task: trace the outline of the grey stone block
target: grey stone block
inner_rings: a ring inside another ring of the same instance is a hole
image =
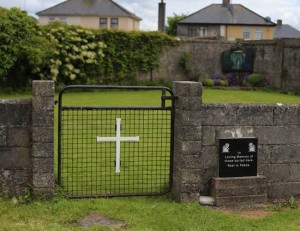
[[[295,196],[299,195],[300,189],[300,182],[281,182],[279,183],[268,183],[268,197],[271,199],[287,199],[291,197],[291,196]]]
[[[241,127],[243,126],[224,126],[222,127],[217,127],[216,130],[216,137],[217,139],[224,138],[243,138],[252,137],[256,137],[253,127],[249,126]]]
[[[300,109],[299,105],[285,105],[281,106],[275,106],[274,109],[274,123],[277,125],[300,125]]]
[[[32,115],[32,123],[34,127],[45,127],[54,126],[54,110],[49,110],[45,111],[35,111]]]
[[[223,178],[212,178],[211,191],[212,195],[215,199],[217,206],[229,206],[246,205],[263,204],[267,203],[267,186],[266,177],[260,176],[256,177],[245,177]]]
[[[262,174],[267,177],[269,183],[270,182],[286,182],[289,180],[290,176],[290,164],[271,164],[273,165],[267,164],[269,165],[262,165],[258,166],[258,170],[260,174]]]
[[[0,111],[1,109],[0,118],[0,125],[6,125],[4,126],[13,125],[17,125],[15,126],[22,125],[27,125],[31,124],[31,100],[21,99],[23,100],[0,100]]]
[[[54,143],[34,143],[32,147],[33,151],[32,152],[32,156],[35,157],[39,157],[52,158],[54,155]]]
[[[54,159],[52,158],[33,158],[32,162],[33,168],[32,170],[34,174],[37,173],[53,173],[54,171]]]
[[[200,193],[200,188],[199,184],[182,184],[181,189],[181,193],[187,193],[189,194]]]
[[[206,146],[202,148],[201,159],[201,166],[203,167],[216,166],[218,163],[218,151],[216,146]]]
[[[174,94],[178,96],[189,97],[201,97],[202,95],[202,84],[198,82],[182,81],[174,81],[173,84],[173,88]]]
[[[236,123],[236,111],[237,107],[235,105],[227,104],[203,104],[199,111],[200,114],[197,113],[196,115],[201,125],[208,126],[218,126],[218,125],[222,126],[231,125],[235,125]]]
[[[270,156],[272,152],[269,145],[258,145],[257,158],[257,163],[258,165],[263,164],[271,163],[270,162]]]
[[[200,110],[200,109],[202,105],[202,98],[200,97],[184,97],[180,96],[176,101],[176,109],[184,110],[195,111]]]
[[[201,174],[200,170],[196,169],[182,169],[178,166],[175,166],[173,172],[173,177],[178,180],[181,184],[200,184],[201,182]]]
[[[277,145],[284,144],[300,144],[300,135],[299,137],[300,131],[300,127],[298,126],[263,126],[261,127],[256,127],[254,130],[254,134],[256,134],[259,140],[260,145],[261,144]]]
[[[9,147],[31,147],[31,129],[28,127],[8,127],[7,130],[8,130],[7,145]]]
[[[202,130],[201,126],[184,126],[175,124],[175,137],[179,138],[180,140],[187,141],[200,141],[201,139],[201,134]]]
[[[269,163],[273,164],[280,163],[291,163],[300,162],[300,154],[299,152],[300,148],[300,144],[294,144],[290,145],[269,145],[265,146],[268,147],[270,152]]]
[[[0,157],[1,155],[0,162],[0,169],[31,169],[32,165],[31,160],[31,148],[1,148],[0,151]]]
[[[174,199],[177,201],[181,203],[193,203],[198,201],[200,196],[199,192],[193,193],[183,193],[181,189],[181,184],[179,185],[175,182],[173,183],[172,192],[171,190]]]
[[[262,204],[267,204],[268,198],[267,194],[262,194],[264,195],[245,196],[224,197],[217,197],[215,198],[216,204],[216,206],[224,206],[229,207],[242,206],[240,205],[247,206],[252,206]]]
[[[34,97],[32,100],[33,109],[33,113],[38,113],[38,111],[49,111],[54,110],[54,97]]]
[[[291,165],[290,176],[289,181],[293,182],[297,182],[300,183],[300,162],[296,163],[292,163]]]
[[[175,137],[174,142],[174,150],[175,148],[174,152],[177,154],[184,155],[198,155],[202,152],[202,148],[201,143],[200,141],[184,141],[179,139]]]
[[[177,109],[175,113],[176,113],[175,122],[175,124],[185,126],[201,126],[202,122],[201,120],[202,114],[200,111],[193,111],[179,110]]]
[[[23,195],[25,191],[25,187],[26,188],[30,187],[31,183],[32,175],[30,169],[20,170],[15,170],[17,169],[12,170],[8,170],[0,169],[0,190],[1,194],[9,197],[14,196]]]
[[[203,146],[212,146],[217,144],[216,141],[216,131],[217,127],[215,126],[202,126],[202,142]]]
[[[199,169],[201,165],[201,160],[200,155],[179,155],[175,158],[174,159],[174,164],[183,169]]]
[[[236,123],[240,125],[273,125],[273,106],[267,105],[240,105],[237,111],[236,119]]]
[[[34,191],[37,188],[54,188],[54,173],[34,173],[33,176],[33,183]]]
[[[3,147],[5,147],[7,144],[7,138],[6,127],[2,126],[0,128],[0,148]]]
[[[201,187],[200,191],[201,195],[209,195],[210,190],[211,180],[213,177],[217,177],[217,167],[216,165],[214,166],[203,167],[201,170]]]
[[[54,193],[54,187],[44,188],[36,188],[38,187],[34,188],[33,192],[33,196],[36,197],[40,198],[40,197],[48,199],[51,199],[54,195],[55,191]]]
[[[35,96],[52,96],[54,95],[55,87],[54,81],[40,80],[34,80],[32,83],[32,95]]]
[[[54,143],[54,128],[52,127],[33,127],[33,131],[32,138],[33,143]]]

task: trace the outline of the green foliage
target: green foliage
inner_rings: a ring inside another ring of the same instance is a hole
[[[229,86],[228,80],[225,80],[221,79],[220,82],[220,86],[227,87]]]
[[[248,83],[252,86],[255,87],[263,86],[264,80],[264,78],[259,74],[253,74],[249,75],[249,76],[246,81]]]
[[[159,58],[163,50],[167,46],[171,46],[177,44],[176,40],[164,34],[157,32],[129,32],[105,30],[96,31],[96,40],[101,41],[106,45],[106,49],[104,49],[104,54],[105,58],[101,64],[102,66],[100,77],[101,83],[106,83],[135,84],[137,75],[140,72],[150,72],[159,66]]]
[[[18,9],[14,8],[9,10],[0,7],[0,84],[7,87],[17,88],[29,86],[32,79],[52,79],[56,81],[57,85],[78,84],[136,84],[138,73],[151,71],[159,66],[159,58],[165,46],[178,44],[176,40],[165,34],[154,32],[130,32],[86,29],[76,26],[69,26],[56,22],[40,28],[33,19]]]
[[[203,80],[202,84],[204,85],[202,86],[213,87],[214,85],[214,81],[211,79],[205,79],[206,80]]]
[[[299,204],[297,199],[293,196],[289,198],[288,204],[290,208],[295,209],[299,208]]]
[[[191,60],[191,54],[187,52],[184,52],[184,53],[179,62],[179,67],[183,70],[185,74],[189,74],[190,73],[192,69]]]
[[[20,9],[16,8],[12,8],[9,10],[4,8],[0,8],[0,64],[0,82],[4,83],[12,82],[9,78],[8,74],[10,69],[14,66],[16,62],[23,54],[24,50],[26,47],[38,33],[39,29],[34,19],[21,11]]]
[[[178,15],[174,13],[173,16],[167,18],[168,26],[166,30],[166,33],[169,35],[173,36],[177,36],[177,22],[182,19],[186,17],[186,15],[184,14]]]
[[[61,83],[65,84],[78,83],[87,83],[89,78],[93,78],[101,70],[100,64],[103,57],[103,50],[106,46],[101,42],[95,40],[95,35],[93,31],[72,26],[65,26],[57,24],[55,25],[50,25],[49,27],[45,27],[43,32],[49,42],[56,45],[55,55],[49,60],[48,68],[49,72],[42,72],[40,78],[51,78],[59,84]]]

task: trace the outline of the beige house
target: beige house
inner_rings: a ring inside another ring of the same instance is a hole
[[[111,0],[68,0],[61,3],[37,13],[39,17],[39,24],[45,25],[51,22],[55,21],[59,21],[66,24],[71,25],[79,25],[86,28],[97,29],[101,28],[114,29],[118,29],[128,31],[135,31],[139,30],[139,24],[142,19],[127,10],[118,4]]]
[[[240,4],[232,4],[230,0],[223,0],[221,4],[212,4],[188,16],[177,22],[177,37],[222,37],[228,40],[234,40],[238,39],[249,40],[266,40],[274,38],[274,29],[276,24],[272,22],[270,18],[261,16]]]

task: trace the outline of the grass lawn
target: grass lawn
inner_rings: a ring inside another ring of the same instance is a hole
[[[236,215],[229,214],[201,206],[198,203],[186,205],[176,203],[171,199],[169,195],[153,197],[141,197],[102,199],[91,199],[71,200],[63,198],[58,194],[52,201],[34,201],[27,204],[22,204],[14,205],[10,200],[0,199],[0,230],[31,230],[84,230],[76,224],[79,220],[90,214],[104,214],[108,216],[125,222],[125,226],[117,230],[201,230],[250,230],[270,230],[295,231],[300,230],[300,209],[286,210],[279,212],[272,212],[267,217],[246,218]],[[300,103],[300,96],[280,94],[276,92],[223,90],[204,89],[203,98],[203,103],[219,103],[223,102],[230,103]],[[64,102],[68,105],[76,105],[80,104],[85,105],[122,105],[129,102],[133,99],[141,105],[146,105],[150,106],[157,105],[156,95],[151,92],[141,94],[134,91],[124,95],[112,94],[109,92],[101,93],[89,93],[85,94],[75,93],[67,94]],[[112,228],[96,226],[87,230],[115,230]],[[13,98],[26,98],[31,97],[28,95],[14,95]],[[12,98],[11,95],[0,93],[0,98]],[[57,137],[57,128],[54,135]],[[55,121],[57,122],[57,112]]]

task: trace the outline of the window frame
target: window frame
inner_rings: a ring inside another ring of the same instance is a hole
[[[263,30],[261,28],[255,28],[255,40],[263,40],[263,35],[264,37]]]
[[[107,29],[107,26],[108,18],[99,18],[99,28],[102,28]],[[105,20],[105,24],[104,22]]]
[[[110,21],[110,28],[113,29],[118,29],[119,25],[119,18],[111,18]]]
[[[251,38],[251,28],[247,27],[245,28],[243,28],[242,36],[244,40],[250,40]]]

